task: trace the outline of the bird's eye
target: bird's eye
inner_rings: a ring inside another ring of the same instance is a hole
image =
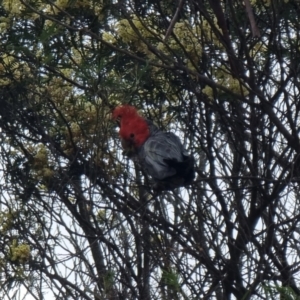
[[[134,138],[134,134],[132,132],[130,135],[130,138]]]

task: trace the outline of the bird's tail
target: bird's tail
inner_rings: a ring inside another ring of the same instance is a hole
[[[184,184],[190,184],[193,180],[195,176],[194,165],[194,158],[191,154],[191,156],[184,156],[184,157],[183,161],[179,162],[177,160],[173,159],[164,159],[165,163],[167,163],[170,167],[175,169],[176,170],[176,174],[180,175],[179,176],[184,178]]]

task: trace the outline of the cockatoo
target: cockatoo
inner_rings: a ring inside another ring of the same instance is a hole
[[[154,181],[154,189],[161,190],[171,190],[178,187],[190,184],[194,178],[194,159],[192,155],[189,155],[183,146],[178,136],[170,132],[166,132],[162,131],[150,121],[140,116],[136,108],[129,105],[123,105],[115,108],[112,115],[114,120],[118,122],[120,126],[119,134],[124,153],[131,158],[137,160],[141,167],[147,175],[150,175]]]

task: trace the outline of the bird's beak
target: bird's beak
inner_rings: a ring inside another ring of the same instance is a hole
[[[116,118],[112,115],[111,119],[116,122],[119,127],[120,127],[121,120],[121,116],[119,116]]]
[[[117,124],[120,128],[121,118],[121,117],[119,117],[115,120]]]

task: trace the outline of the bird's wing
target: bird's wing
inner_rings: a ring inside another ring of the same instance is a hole
[[[159,131],[150,136],[140,149],[139,153],[139,157],[142,165],[150,175],[156,179],[161,180],[165,178],[176,174],[176,170],[167,163],[167,161],[173,161],[182,162],[185,150],[178,137],[172,133]]]

